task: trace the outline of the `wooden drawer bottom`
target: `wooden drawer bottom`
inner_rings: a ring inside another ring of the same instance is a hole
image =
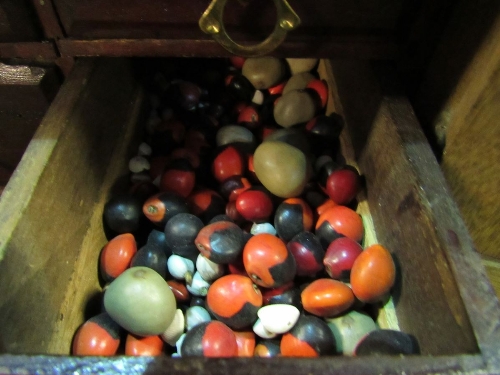
[[[52,355],[68,355],[73,332],[86,318],[85,306],[100,297],[101,289],[97,276],[98,253],[107,240],[102,228],[102,215],[104,204],[126,175],[128,161],[136,149],[145,92],[133,71],[130,59],[83,59],[78,62],[50,108],[0,199],[0,348],[5,354],[0,357],[0,370],[20,371],[101,372],[166,372],[178,374],[240,374],[255,373],[264,374],[483,373],[499,371],[500,349],[500,307],[454,202],[450,197],[438,165],[407,101],[393,85],[389,66],[349,61],[322,61],[319,71],[331,88],[328,110],[342,114],[347,122],[341,141],[346,160],[359,166],[366,180],[366,194],[360,205],[365,222],[373,224],[372,241],[378,240],[390,249],[396,261],[399,275],[393,294],[394,313],[399,327],[417,338],[422,355],[413,357],[354,358],[328,357],[313,359],[234,359],[110,358],[78,358]]]

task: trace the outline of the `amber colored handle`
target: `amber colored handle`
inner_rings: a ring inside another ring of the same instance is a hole
[[[256,45],[248,46],[239,44],[233,41],[228,35],[225,29],[223,21],[223,13],[227,0],[212,0],[211,4],[203,14],[199,21],[199,25],[202,31],[208,34],[211,34],[214,39],[226,49],[232,53],[239,56],[248,57],[264,55],[272,51],[283,42],[288,32],[294,29],[300,24],[300,19],[287,2],[286,0],[273,0],[277,9],[277,21],[273,32],[262,42]]]

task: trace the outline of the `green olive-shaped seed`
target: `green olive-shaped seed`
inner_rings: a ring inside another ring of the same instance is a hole
[[[288,80],[283,90],[282,94],[284,95],[289,92],[295,90],[302,90],[306,88],[308,83],[316,78],[311,73],[307,72],[303,72],[294,75]]]
[[[289,66],[291,74],[294,75],[298,73],[305,72],[309,72],[317,65],[318,59],[314,58],[287,58],[286,60]]]
[[[283,61],[277,58],[269,56],[264,57],[250,58],[246,59],[242,69],[242,74],[251,82],[255,89],[261,90],[270,88],[281,82],[284,76],[285,71]]]
[[[304,153],[295,147],[283,142],[275,141],[267,141],[258,146],[254,154],[254,167],[256,175],[262,184],[274,195],[285,198],[297,196],[302,192],[309,179],[310,173],[309,163]]]
[[[281,97],[277,102],[274,108],[274,120],[280,125],[284,127],[290,127],[294,125],[309,121],[315,116],[316,110],[316,104],[312,96],[307,91],[295,90],[289,92]]]
[[[176,303],[175,298],[170,288],[164,279],[155,271],[147,267],[131,267],[117,277],[109,286],[106,290],[104,296],[104,304],[106,312],[121,326],[131,333],[141,336],[147,336],[158,335],[164,332],[173,320],[176,309]]]

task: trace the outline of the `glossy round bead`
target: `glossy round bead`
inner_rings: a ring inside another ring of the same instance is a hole
[[[202,255],[214,262],[219,264],[230,263],[236,260],[242,252],[244,244],[245,244],[242,230],[235,223],[227,221],[219,221],[205,226],[198,234],[194,242]]]
[[[160,336],[155,335],[151,336],[142,337],[130,334],[128,334],[126,339],[125,350],[125,355],[136,356],[158,356],[162,354],[164,343]]]
[[[268,339],[262,340],[256,345],[254,352],[254,356],[257,357],[270,358],[280,356],[281,353],[280,348],[280,341],[276,339]]]
[[[120,326],[106,313],[102,313],[87,320],[83,325],[79,327],[74,337],[72,347],[72,355],[83,356],[112,356],[116,354],[120,343]]]
[[[408,334],[400,331],[385,329],[375,330],[367,334],[358,344],[355,349],[355,356],[374,355],[404,355],[419,354],[419,348],[415,338]]]
[[[106,225],[115,232],[120,234],[134,232],[139,228],[140,220],[142,216],[141,209],[141,201],[136,197],[128,194],[126,195],[118,195],[110,199],[105,205],[103,214]]]
[[[212,218],[218,215],[225,213],[225,207],[226,203],[222,197],[214,191],[210,189],[201,189],[192,193],[188,198],[188,203],[191,213],[195,215],[201,219],[204,223],[208,223]]]
[[[135,239],[133,235],[129,233],[125,233],[115,237],[106,244],[102,250],[100,256],[100,272],[105,282],[110,282],[117,277],[128,268],[133,257],[137,251],[137,247]]]
[[[174,159],[168,163],[161,176],[160,183],[160,191],[174,192],[185,198],[189,196],[194,188],[196,181],[196,177],[194,169],[189,160],[185,159]]]
[[[326,191],[330,198],[336,203],[340,205],[345,205],[350,203],[356,196],[360,189],[360,179],[359,174],[351,169],[345,168],[339,170],[333,171],[329,176],[326,182]]]
[[[169,219],[179,213],[187,213],[189,212],[186,200],[176,193],[172,192],[162,192],[151,197],[143,204],[143,212],[148,219],[155,224],[163,228]]]
[[[160,248],[149,245],[146,245],[139,249],[132,259],[130,266],[133,267],[147,267],[157,272],[162,278],[166,279],[168,278],[167,263],[167,256],[165,252]]]
[[[351,269],[357,257],[362,253],[363,249],[359,243],[347,237],[342,237],[331,242],[326,251],[323,261],[326,271],[331,278],[339,280],[349,280]]]
[[[270,196],[264,191],[253,189],[249,189],[239,194],[235,202],[238,213],[246,220],[253,222],[264,222],[270,217],[273,211],[273,203]]]
[[[302,276],[314,277],[318,273],[324,269],[323,262],[325,252],[317,236],[310,232],[301,232],[294,236],[287,244],[287,248],[294,257],[297,267],[297,275]]]
[[[167,245],[172,253],[180,256],[189,258],[197,256],[198,250],[194,242],[197,235],[204,225],[201,219],[194,215],[189,213],[179,213],[171,218],[167,223],[164,230]]]
[[[287,283],[295,278],[296,270],[296,265],[293,257],[282,240],[272,235],[265,233],[254,235],[250,238],[244,247],[243,252],[243,261],[246,272],[255,283],[261,286],[269,288],[274,288]]]
[[[221,195],[229,201],[236,201],[237,197],[243,192],[249,189],[251,185],[247,178],[237,175],[239,176],[234,176],[230,177],[222,182],[220,188]]]
[[[218,279],[210,286],[207,296],[207,306],[215,317],[233,329],[241,329],[251,325],[257,320],[257,312],[262,305],[262,295],[259,289],[253,283],[251,279],[245,276],[235,275],[227,275]]]
[[[294,285],[293,281],[292,281],[280,287],[268,289],[269,288],[262,288],[263,301],[263,305],[280,304],[286,304],[295,306],[297,309],[302,310],[301,296],[301,292],[299,288]]]
[[[351,270],[350,280],[352,289],[356,297],[361,301],[367,303],[372,303],[382,300],[390,290],[394,284],[396,275],[396,271],[394,261],[391,255],[387,249],[381,245],[377,244],[365,249],[356,259]]]
[[[326,319],[327,323],[335,337],[337,352],[346,355],[353,356],[355,348],[364,336],[373,331],[378,329],[377,325],[369,315],[363,312],[359,312],[355,310],[352,310],[347,313],[338,317]]]
[[[296,235],[302,232],[311,230],[313,226],[313,217],[311,208],[302,198],[288,198],[279,205],[274,216],[274,225],[280,238],[287,242],[291,240]]]
[[[314,91],[317,95],[320,101],[321,106],[323,109],[326,105],[328,100],[328,86],[325,80],[317,79],[316,79],[309,81],[306,87],[306,88],[314,90]]]
[[[210,357],[234,357],[238,355],[238,347],[235,334],[228,326],[221,322],[217,321],[209,321],[211,322],[202,323],[194,327],[186,333],[182,343],[180,352],[183,357],[199,356]]]
[[[335,353],[335,339],[328,325],[321,319],[314,316],[302,315],[295,325],[288,333],[284,334],[281,340],[280,347],[282,356],[303,357],[315,357],[323,355],[331,355]]]
[[[240,124],[249,129],[253,129],[258,128],[261,122],[261,117],[255,105],[247,105],[239,114],[237,120],[238,124]]]
[[[338,315],[345,311],[352,306],[355,301],[354,295],[351,289],[345,284],[339,281],[330,279],[317,279],[308,285],[301,293],[301,298],[304,309],[310,313],[320,317],[330,317]]]
[[[255,335],[253,331],[234,331],[238,347],[238,357],[253,357],[256,343]]]
[[[344,206],[335,206],[326,210],[318,219],[316,223],[315,232],[321,242],[323,247],[326,249],[333,240],[342,237],[348,237],[360,243],[364,234],[364,229],[362,219],[356,212],[349,208]]]
[[[237,175],[243,175],[246,169],[246,165],[247,161],[240,151],[236,147],[229,145],[219,151],[213,162],[212,167],[212,171],[215,178],[220,182],[222,182],[228,178]]]
[[[168,280],[167,282],[178,304],[189,302],[191,297],[184,283],[180,281],[176,280]]]

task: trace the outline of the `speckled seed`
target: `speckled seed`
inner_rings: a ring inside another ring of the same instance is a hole
[[[172,322],[167,328],[161,335],[161,337],[168,345],[174,346],[177,341],[181,336],[184,332],[185,326],[185,320],[184,315],[181,309],[177,309]]]
[[[310,73],[308,72],[301,72],[303,73],[298,73],[294,75],[289,79],[284,88],[282,94],[284,95],[289,92],[295,90],[302,90],[306,88],[309,82],[310,82],[316,78]]]
[[[216,136],[216,140],[217,146],[222,146],[228,144],[237,142],[248,143],[253,143],[255,140],[253,133],[245,127],[237,125],[227,125],[220,128],[217,132]]]
[[[293,90],[282,96],[277,102],[273,112],[275,121],[280,125],[287,128],[310,120],[316,115],[316,104],[312,96],[308,92],[300,90]]]
[[[336,343],[336,351],[345,355],[352,356],[357,345],[364,336],[378,328],[375,322],[368,314],[354,310],[352,310],[346,314],[335,318],[330,318],[326,319],[327,323],[334,335]]]
[[[303,72],[308,72],[312,70],[316,65],[318,61],[318,59],[314,58],[287,58],[286,61],[287,62],[290,69],[291,74],[294,75]]]
[[[242,73],[252,84],[256,90],[267,89],[279,83],[283,78],[285,71],[283,62],[277,58],[269,56],[264,57],[250,58],[246,59],[242,69]]]
[[[271,142],[265,142],[258,146],[254,154],[253,162],[256,175],[262,184],[274,195],[284,198],[292,197],[300,195],[308,181],[310,169],[305,155],[298,149],[283,142],[269,141]]]
[[[257,313],[262,324],[267,331],[277,334],[282,334],[290,330],[295,324],[299,318],[300,312],[295,306],[284,304],[272,304],[260,308]]]

